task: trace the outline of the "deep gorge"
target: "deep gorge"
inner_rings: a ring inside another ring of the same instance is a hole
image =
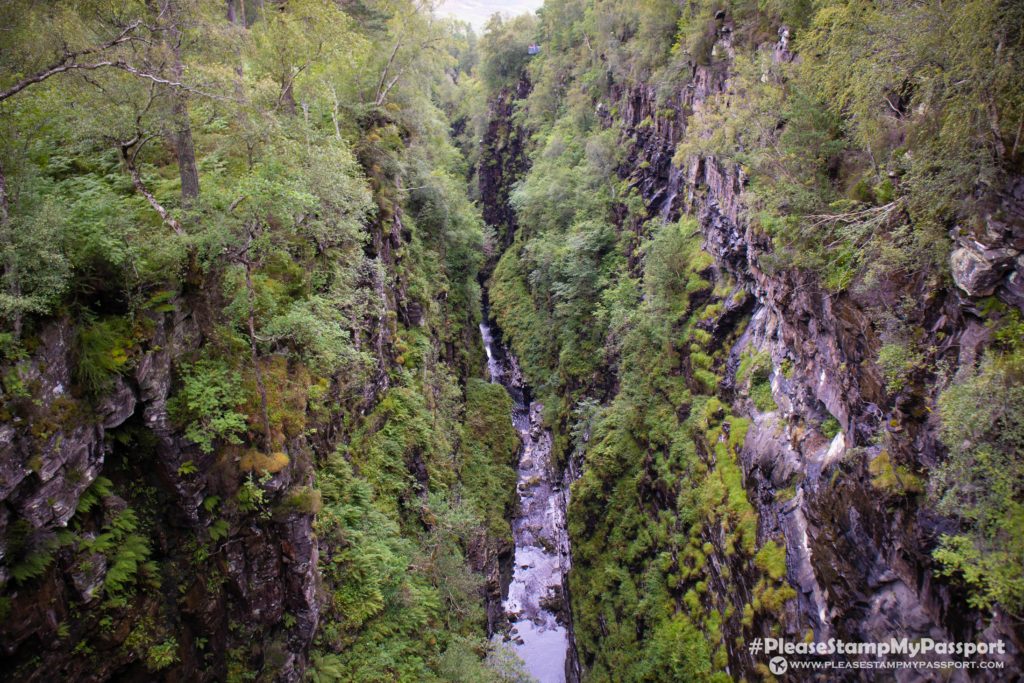
[[[798,669],[777,671],[752,644],[774,637],[796,642],[1002,641],[1003,653],[979,658],[1001,669],[831,670],[829,680],[1011,680],[1024,669],[1024,507],[1024,10],[1018,2],[549,0],[537,14],[492,19],[481,32],[403,0],[162,0],[146,3],[13,1],[1,7],[0,175],[0,679],[16,681],[635,681],[818,680]]]

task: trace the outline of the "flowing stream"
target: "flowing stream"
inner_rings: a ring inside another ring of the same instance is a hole
[[[518,466],[518,483],[519,505],[512,522],[515,550],[510,583],[503,590],[502,606],[509,625],[507,632],[496,633],[523,661],[528,673],[541,683],[565,683],[570,650],[569,620],[564,581],[569,565],[569,548],[565,522],[566,496],[563,483],[550,464],[552,436],[541,424],[542,405],[529,399],[516,359],[495,340],[493,331],[486,321],[480,327],[487,356],[491,381],[502,384],[513,399],[512,421],[523,443]]]

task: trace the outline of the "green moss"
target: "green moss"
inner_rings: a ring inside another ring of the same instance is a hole
[[[771,363],[769,354],[765,351],[758,351],[748,348],[742,355],[736,371],[735,378],[737,384],[745,384],[758,375],[765,375],[770,368]]]
[[[784,546],[774,541],[769,541],[760,549],[755,557],[755,565],[762,571],[774,580],[780,580],[785,576],[786,570],[786,554]]]
[[[283,503],[284,508],[289,511],[294,511],[302,514],[315,515],[322,509],[322,499],[320,491],[314,488],[306,486],[300,486],[292,489],[286,494]]]
[[[777,406],[774,399],[771,384],[766,378],[750,386],[750,397],[758,411],[767,412],[776,410]]]
[[[908,495],[922,492],[924,488],[923,480],[903,465],[893,464],[888,450],[883,450],[869,463],[868,468],[872,478],[872,484],[879,489],[893,495]]]
[[[819,428],[822,434],[829,439],[833,439],[841,430],[841,426],[838,420],[834,416],[830,416],[822,422]]]

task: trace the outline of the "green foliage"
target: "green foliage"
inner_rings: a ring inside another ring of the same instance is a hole
[[[841,425],[837,419],[831,415],[823,421],[819,427],[819,429],[824,436],[830,439],[832,439],[842,431]]]
[[[322,499],[320,491],[309,487],[296,487],[287,494],[284,503],[287,508],[303,514],[316,515],[322,508]]]
[[[101,553],[107,558],[107,569],[104,576],[103,591],[112,602],[123,603],[133,592],[142,578],[154,579],[159,574],[155,563],[149,559],[152,552],[149,539],[140,525],[138,514],[131,508],[126,508],[118,513],[109,524],[103,528],[102,532],[91,538],[78,538],[76,542],[80,557],[88,558],[90,554]]]
[[[466,384],[464,423],[458,424],[457,388],[438,375],[439,389],[455,393],[427,410],[418,378],[439,371],[428,356],[415,361],[425,366],[414,374],[402,374],[406,386],[392,387],[351,444],[351,460],[337,453],[318,468],[317,484],[323,503],[315,524],[321,543],[321,571],[332,596],[321,638],[323,644],[339,654],[321,663],[317,675],[324,680],[377,680],[382,665],[408,680],[434,680],[435,672],[450,680],[520,680],[515,668],[493,653],[483,660],[480,655],[491,650],[480,638],[484,621],[480,600],[483,578],[469,567],[464,553],[485,543],[495,555],[498,542],[511,540],[506,516],[515,501],[515,463],[520,443],[510,421],[511,400],[504,388],[471,378]],[[460,437],[457,454],[451,458],[451,440]]]
[[[250,472],[245,479],[236,494],[236,502],[239,509],[243,512],[249,512],[262,511],[265,501],[265,491],[260,482]]]
[[[913,274],[945,269],[950,245],[944,234],[973,211],[973,197],[997,186],[1007,169],[1020,162],[1020,151],[1007,144],[1023,110],[1020,50],[1006,47],[1021,44],[1020,26],[1022,10],[1013,3],[968,2],[941,9],[930,4],[843,2],[763,2],[760,12],[793,19],[789,26],[807,26],[795,32],[794,46],[802,58],[795,64],[773,62],[769,51],[736,55],[729,91],[713,98],[695,114],[675,159],[711,154],[742,164],[752,179],[748,201],[757,224],[772,236],[776,252],[764,262],[772,267],[797,266],[817,272],[827,290],[883,288],[894,273]],[[737,34],[757,25],[755,17],[740,20]]]
[[[909,344],[897,342],[885,343],[879,350],[878,364],[886,381],[886,387],[888,391],[893,393],[898,392],[904,388],[910,374],[919,367],[922,361],[920,353],[914,350]]]
[[[124,641],[123,648],[141,657],[145,663],[148,670],[154,673],[166,669],[179,661],[178,651],[179,645],[174,636],[166,636],[162,641],[160,628],[152,617],[148,615],[140,619]]]
[[[76,516],[86,514],[105,499],[112,495],[113,491],[113,482],[105,476],[98,476],[93,482],[82,494],[79,498],[76,510]]]
[[[492,384],[476,379],[467,381],[463,440],[460,445],[460,480],[464,495],[482,516],[490,534],[498,538],[511,540],[507,519],[515,504],[516,494],[517,458],[521,444],[517,433],[511,423],[512,400],[502,385]]]
[[[172,637],[164,641],[148,648],[146,652],[146,664],[148,669],[154,672],[163,670],[180,661],[177,654],[178,646],[177,641]]]
[[[28,315],[45,315],[51,313],[67,289],[71,268],[65,253],[60,248],[65,227],[61,224],[64,218],[56,198],[45,196],[46,185],[37,178],[24,180],[24,187],[17,188],[21,193],[21,201],[15,204],[8,225],[0,224],[0,261],[4,264],[0,294],[0,314],[9,324]]]
[[[291,513],[317,516],[325,588],[332,601],[321,624],[321,674],[343,680],[517,680],[516,668],[483,639],[482,576],[466,559],[493,555],[510,534],[504,516],[515,495],[514,462],[519,442],[509,422],[509,399],[501,388],[467,380],[483,356],[477,340],[483,236],[480,211],[466,194],[467,162],[452,143],[452,114],[468,115],[484,89],[473,73],[476,36],[412,1],[329,3],[299,0],[261,8],[258,3],[232,3],[238,24],[225,22],[223,3],[174,2],[165,10],[138,1],[112,9],[101,2],[50,7],[19,0],[0,8],[12,49],[0,54],[0,91],[77,50],[91,50],[127,29],[129,40],[84,55],[118,65],[56,74],[0,103],[0,161],[6,213],[0,219],[0,344],[5,361],[28,357],[52,314],[76,320],[77,384],[99,396],[144,353],[176,355],[171,420],[205,455],[179,464],[178,474],[209,493],[202,503],[208,531],[182,556],[172,547],[179,531],[154,528],[171,503],[137,477],[127,484],[121,476],[151,462],[123,428],[110,431],[111,468],[84,493],[75,519],[75,562],[100,552],[109,566],[101,609],[126,613],[116,627],[134,635],[124,656],[168,677],[202,659],[140,618],[161,594],[220,599],[220,571],[210,571],[212,552],[251,525],[265,531]],[[282,646],[277,635],[231,630],[226,658],[229,680],[252,679],[257,660],[272,677]],[[47,571],[59,540],[26,528],[17,544],[4,543],[19,585]],[[33,398],[24,373],[5,365],[4,394]],[[342,470],[343,485],[305,486],[310,467]],[[181,184],[189,151],[196,155],[199,196],[186,197]],[[286,467],[299,478],[283,492],[267,478]],[[310,462],[333,443],[348,444],[337,461]],[[118,514],[98,504],[115,493],[131,505]],[[512,21],[511,42],[524,41],[530,19]],[[162,575],[151,564],[157,546],[168,553]],[[52,435],[51,421],[37,420],[32,433]],[[164,580],[151,599],[137,589]]]
[[[785,576],[786,570],[785,555],[785,546],[770,540],[760,549],[755,557],[755,565],[772,579],[777,580],[781,579]]]
[[[1024,549],[1024,506],[1020,503],[1024,492],[1024,474],[1020,456],[1024,451],[1024,347],[1019,334],[1021,317],[1015,312],[998,318],[995,334],[998,346],[988,351],[978,370],[966,369],[939,397],[939,411],[942,421],[941,437],[949,450],[948,459],[932,472],[932,497],[939,511],[958,520],[965,533],[946,537],[935,554],[946,575],[960,578],[967,586],[972,603],[986,610],[995,603],[1014,614],[1024,611],[1024,573],[1016,559]]]
[[[706,556],[720,552],[714,544],[699,542],[704,529],[727,529],[722,550],[726,557],[739,554],[753,560],[756,550],[757,514],[747,499],[736,454],[745,439],[748,422],[730,415],[716,397],[718,378],[709,370],[722,361],[707,346],[706,332],[694,327],[714,305],[694,308],[690,298],[706,294],[710,286],[702,277],[710,262],[701,250],[690,220],[661,227],[644,247],[646,258],[642,290],[646,295],[639,306],[627,300],[628,311],[609,312],[608,320],[621,320],[620,390],[610,404],[591,417],[590,439],[585,446],[585,472],[573,488],[569,513],[569,530],[574,553],[574,569],[570,578],[578,647],[594,680],[657,680],[676,677],[713,678],[722,667],[724,654],[718,643],[724,605],[708,597]],[[767,374],[767,357],[747,357],[740,375],[746,383],[757,373]],[[781,580],[776,557],[765,549],[757,566],[775,583]],[[784,601],[788,594],[769,593]],[[679,370],[689,366],[689,378]]]
[[[776,411],[777,407],[774,399],[770,379],[770,374],[772,369],[771,360],[767,352],[758,352],[748,349],[742,356],[735,376],[737,384],[745,388],[756,409],[762,412]]]
[[[750,396],[757,410],[764,412],[775,411],[777,408],[773,395],[771,385],[767,378],[764,378],[752,385],[750,392]]]
[[[23,584],[43,575],[52,563],[60,543],[56,535],[46,530],[35,529],[28,520],[17,520],[7,528],[4,541],[11,578],[19,584]]]
[[[185,426],[185,435],[207,453],[214,451],[214,440],[223,440],[229,443],[241,443],[239,436],[246,428],[245,416],[236,409],[246,400],[240,374],[228,366],[224,361],[205,359],[180,367],[181,387],[169,402],[168,409],[174,419]]]
[[[131,323],[123,318],[115,317],[93,322],[79,329],[76,341],[77,355],[76,380],[95,396],[110,387],[114,376],[127,370],[129,364],[131,351],[135,344]]]
[[[503,17],[499,13],[495,13],[486,25],[480,44],[482,58],[480,76],[492,92],[502,88],[514,86],[524,72],[524,68],[530,58],[528,48],[535,40],[537,31],[536,18],[523,14],[510,19]]]
[[[1001,550],[979,549],[976,540],[966,535],[943,535],[938,548],[933,553],[933,557],[939,564],[939,574],[961,582],[967,588],[969,604],[976,609],[989,610],[998,605],[1012,612],[1019,609],[1024,599],[1024,581],[1015,554]]]

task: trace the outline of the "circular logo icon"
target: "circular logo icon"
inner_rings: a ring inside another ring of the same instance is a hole
[[[771,659],[769,663],[769,669],[773,674],[780,675],[786,672],[788,668],[788,662],[784,656],[776,656]]]

